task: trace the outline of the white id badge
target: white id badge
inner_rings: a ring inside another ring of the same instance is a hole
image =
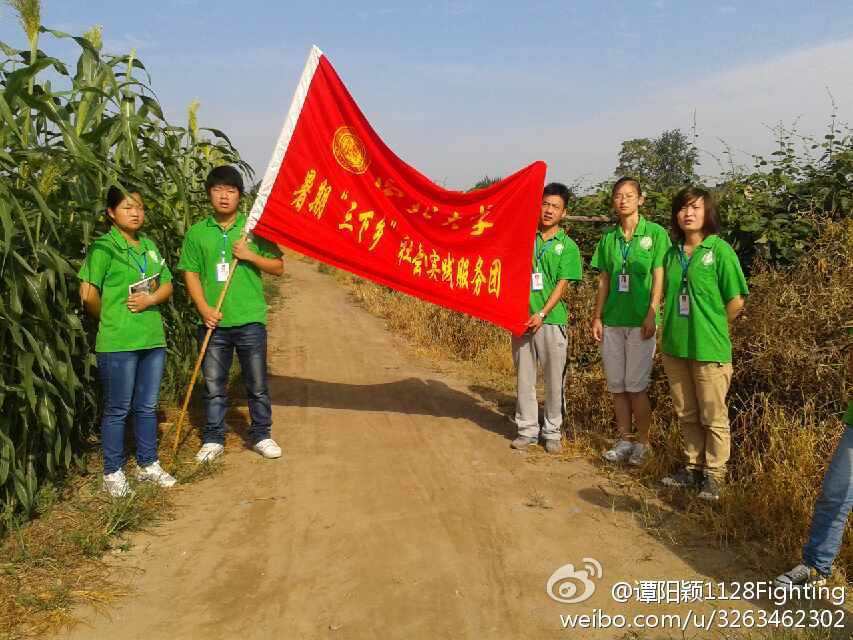
[[[684,316],[690,316],[690,302],[689,295],[685,293],[679,294],[679,315]]]
[[[221,262],[216,265],[217,279],[218,282],[225,282],[228,280],[230,269],[230,264],[226,262]]]
[[[618,284],[617,291],[621,293],[629,292],[629,274],[618,274]]]
[[[544,283],[543,274],[539,272],[533,272],[532,275],[532,280],[531,287],[533,291],[541,291],[544,287]]]

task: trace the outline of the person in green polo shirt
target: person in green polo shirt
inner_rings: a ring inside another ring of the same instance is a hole
[[[663,258],[671,243],[667,233],[661,226],[645,219],[638,211],[644,201],[639,182],[633,177],[622,177],[612,187],[612,206],[619,219],[618,224],[606,232],[598,243],[591,261],[592,268],[599,270],[598,287],[591,325],[593,337],[601,346],[601,355],[609,390],[612,394],[617,425],[620,436],[614,447],[604,453],[604,458],[612,463],[626,461],[635,466],[643,464],[649,451],[649,431],[651,420],[651,409],[646,389],[650,381],[656,345],[656,320],[663,289]],[[632,421],[636,423],[636,442],[632,442]]]
[[[172,295],[171,273],[154,243],[140,231],[146,216],[140,194],[113,186],[108,191],[106,214],[112,228],[93,243],[79,272],[81,299],[88,313],[99,320],[95,349],[99,375],[103,390],[103,408],[101,431],[104,460],[104,489],[113,496],[125,496],[130,490],[124,470],[124,438],[125,422],[129,413],[133,413],[136,444],[137,479],[171,487],[176,480],[160,467],[157,452],[157,423],[156,418],[161,380],[165,365],[165,336],[159,307]]]
[[[699,497],[709,500],[718,500],[730,454],[730,431],[726,398],[732,375],[732,349],[728,325],[742,312],[748,288],[738,257],[732,247],[718,236],[721,227],[711,192],[697,187],[686,187],[677,193],[672,202],[672,228],[675,242],[664,257],[664,307],[661,348],[674,408],[681,425],[687,461],[686,469],[661,479],[668,486],[700,489]]]
[[[198,336],[201,345],[209,328],[212,332],[202,366],[205,385],[204,399],[206,419],[203,431],[203,444],[196,457],[199,462],[213,460],[223,453],[226,428],[224,420],[228,405],[227,390],[228,374],[236,349],[247,394],[251,422],[248,434],[252,449],[266,458],[279,458],[282,450],[271,436],[272,414],[267,382],[267,307],[263,291],[262,272],[280,276],[283,271],[282,254],[276,245],[258,237],[242,238],[247,216],[237,213],[243,190],[242,176],[231,166],[219,166],[210,171],[205,184],[214,213],[191,227],[184,240],[178,268],[183,270],[186,286],[200,316]],[[220,310],[216,311],[216,302],[228,278],[232,257],[239,260]]]
[[[843,432],[824,477],[820,495],[814,507],[809,538],[802,550],[802,562],[790,570],[775,579],[775,585],[783,587],[801,587],[807,585],[822,586],[832,573],[832,565],[840,550],[848,517],[853,506],[853,397],[848,397],[847,409],[842,418]],[[853,382],[853,345],[848,344],[847,372],[849,381]],[[848,337],[853,335],[853,318],[846,323]]]
[[[543,368],[545,380],[544,422],[541,431],[545,449],[548,453],[558,453],[562,450],[561,430],[564,414],[564,391],[567,354],[567,310],[562,298],[570,282],[582,279],[582,264],[579,249],[560,227],[570,196],[569,188],[559,183],[549,183],[544,189],[537,234],[535,239],[531,278],[530,315],[525,334],[512,337],[512,352],[517,375],[517,401],[515,419],[518,429],[518,436],[510,445],[516,449],[524,449],[538,441],[540,430],[536,386],[538,365]]]

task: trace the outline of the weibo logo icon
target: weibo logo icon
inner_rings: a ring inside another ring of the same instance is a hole
[[[546,592],[551,599],[564,604],[571,604],[586,601],[594,594],[596,586],[592,579],[599,580],[604,576],[601,564],[594,558],[584,557],[582,568],[576,569],[573,564],[566,564],[555,570],[546,583]]]

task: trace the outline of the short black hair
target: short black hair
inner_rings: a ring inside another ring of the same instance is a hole
[[[209,172],[205,182],[205,190],[209,193],[213,187],[222,185],[236,188],[242,197],[244,193],[243,179],[239,172],[232,166],[228,165],[223,165],[214,168]]]
[[[628,183],[633,184],[636,189],[638,196],[642,196],[642,189],[639,180],[633,177],[629,176],[623,176],[616,181],[613,186],[611,192],[611,199],[615,196],[619,188],[624,184]]]
[[[543,192],[543,198],[549,196],[558,196],[564,201],[564,207],[568,205],[572,196],[572,192],[564,183],[553,182],[545,185]]]
[[[706,236],[719,234],[721,230],[721,224],[714,197],[709,190],[695,186],[686,186],[673,197],[671,209],[671,227],[674,238],[682,243],[685,239],[685,235],[678,223],[677,217],[680,210],[691,203],[699,199],[703,199],[704,210],[703,231]]]

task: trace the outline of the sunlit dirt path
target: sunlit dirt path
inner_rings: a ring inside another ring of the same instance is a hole
[[[430,370],[376,319],[350,301],[341,286],[307,262],[288,261],[283,306],[270,317],[270,362],[274,420],[273,435],[284,448],[282,459],[269,462],[240,447],[228,450],[223,474],[178,491],[178,518],[152,531],[134,536],[134,549],[117,563],[131,581],[130,594],[107,612],[80,611],[83,622],[63,637],[91,640],[326,638],[619,638],[625,630],[562,630],[560,614],[583,614],[599,608],[608,613],[685,613],[692,605],[618,605],[611,600],[610,587],[617,581],[704,579],[702,574],[724,570],[726,559],[707,550],[670,547],[647,534],[628,513],[613,509],[602,488],[602,472],[584,460],[550,459],[541,452],[514,452],[509,446],[512,424],[462,383]],[[570,562],[581,569],[584,557],[597,559],[604,571],[591,598],[580,604],[561,604],[547,597],[546,581],[557,568]]]

